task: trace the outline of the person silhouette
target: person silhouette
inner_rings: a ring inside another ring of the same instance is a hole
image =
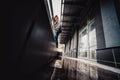
[[[56,47],[58,47],[58,37],[61,32],[61,28],[58,16],[56,15],[54,18],[54,36],[56,43]]]

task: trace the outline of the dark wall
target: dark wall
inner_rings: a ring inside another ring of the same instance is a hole
[[[115,5],[116,9],[119,22],[120,25],[120,14],[119,16],[120,12],[120,0],[114,0]]]
[[[55,52],[51,49],[55,48],[54,42],[53,38],[52,33],[48,19],[48,18],[44,3],[44,0],[35,0],[29,1],[31,0],[20,1],[16,1],[12,0],[10,1],[6,1],[2,2],[1,13],[1,17],[2,23],[1,28],[2,26],[2,48],[1,52],[2,56],[2,65],[1,63],[2,68],[1,73],[3,74],[4,78],[14,79],[18,80],[18,79],[22,80],[24,79],[45,80],[49,80],[52,72],[52,68],[50,68],[50,63],[54,60]]]
[[[100,4],[99,1],[97,6],[96,4],[96,9],[97,7],[95,17],[96,17],[95,20],[96,29],[96,33],[97,45],[97,49],[105,48],[106,47],[105,43],[105,39],[103,29],[102,21],[100,9]]]
[[[116,7],[115,11],[113,10],[112,9],[111,13],[114,12],[115,12],[115,13],[110,15],[108,18],[107,16],[105,21],[104,19],[103,21],[102,15],[103,17],[102,13],[103,13],[101,9],[101,11],[99,10],[100,11],[98,16],[97,17],[96,21],[98,25],[96,29],[97,33],[97,49],[96,51],[97,55],[97,59],[98,63],[99,63],[110,66],[118,68],[120,68],[119,63],[119,58],[118,58],[120,55],[118,55],[120,52],[120,48],[119,46],[115,46],[114,43],[117,42],[118,37],[115,36],[117,36],[118,35],[119,37],[119,32],[115,31],[118,30],[119,30],[119,25],[117,25],[117,22],[116,24],[118,27],[118,29],[113,28],[113,25],[111,29],[109,25],[108,28],[109,30],[102,29],[106,27],[106,26],[102,24],[107,22],[110,24],[111,22],[111,21],[108,22],[107,18],[108,19],[110,19],[112,15],[113,16],[114,16],[116,12],[118,12],[119,6],[117,4],[119,4],[119,2],[117,3],[115,2],[119,0],[114,0],[116,1],[112,0],[114,1],[113,4],[114,5],[115,3],[116,5]],[[109,4],[109,0],[108,2],[105,2],[102,3],[107,7],[108,7],[108,8],[104,8],[107,13],[106,12],[106,16],[110,13],[109,11],[110,6],[111,8],[112,6],[112,5],[108,5],[107,4],[107,3]],[[107,48],[107,45],[110,45],[106,42],[109,41],[112,39],[113,39],[114,40],[109,44],[113,43],[113,46],[109,48]],[[110,39],[106,37],[105,38],[106,33],[110,33],[108,32],[115,32],[116,34],[112,33],[112,35],[108,35],[111,39]],[[116,21],[114,20],[112,18],[112,23],[114,23],[116,22],[113,22],[114,21]],[[100,5],[100,8],[104,7],[102,6],[104,5]],[[117,14],[117,18],[119,19],[119,17]],[[117,37],[116,38],[112,38],[115,37]],[[106,11],[107,9],[108,11]],[[118,40],[118,41],[118,42],[120,41]],[[101,24],[98,24],[99,23]]]

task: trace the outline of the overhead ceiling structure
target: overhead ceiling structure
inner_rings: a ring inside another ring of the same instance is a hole
[[[62,28],[62,33],[60,35],[60,42],[61,44],[65,44],[70,38],[73,33],[73,31],[76,26],[80,26],[80,22],[83,16],[84,12],[88,6],[90,4],[87,4],[91,1],[92,3],[92,0],[62,0],[62,4],[61,7],[62,5],[61,12],[61,20],[62,24],[61,22],[62,26],[61,24]]]

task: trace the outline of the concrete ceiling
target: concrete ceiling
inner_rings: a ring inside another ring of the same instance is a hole
[[[64,0],[64,2],[62,2],[62,7],[64,4],[63,13],[61,14],[63,18],[62,18],[61,22],[62,20],[62,33],[60,35],[60,43],[64,44],[65,43],[69,40],[72,34],[74,29],[76,26],[80,26],[80,22],[79,22],[81,18],[82,14],[81,16],[81,12],[83,12],[84,8],[85,10],[88,5],[88,2],[91,0]]]

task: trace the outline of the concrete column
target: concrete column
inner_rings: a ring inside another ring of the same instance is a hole
[[[111,47],[115,47],[120,46],[120,26],[118,20],[118,19],[115,8],[114,1],[115,0],[100,0],[101,8],[101,13],[103,26],[103,30],[105,38],[106,48]]]

